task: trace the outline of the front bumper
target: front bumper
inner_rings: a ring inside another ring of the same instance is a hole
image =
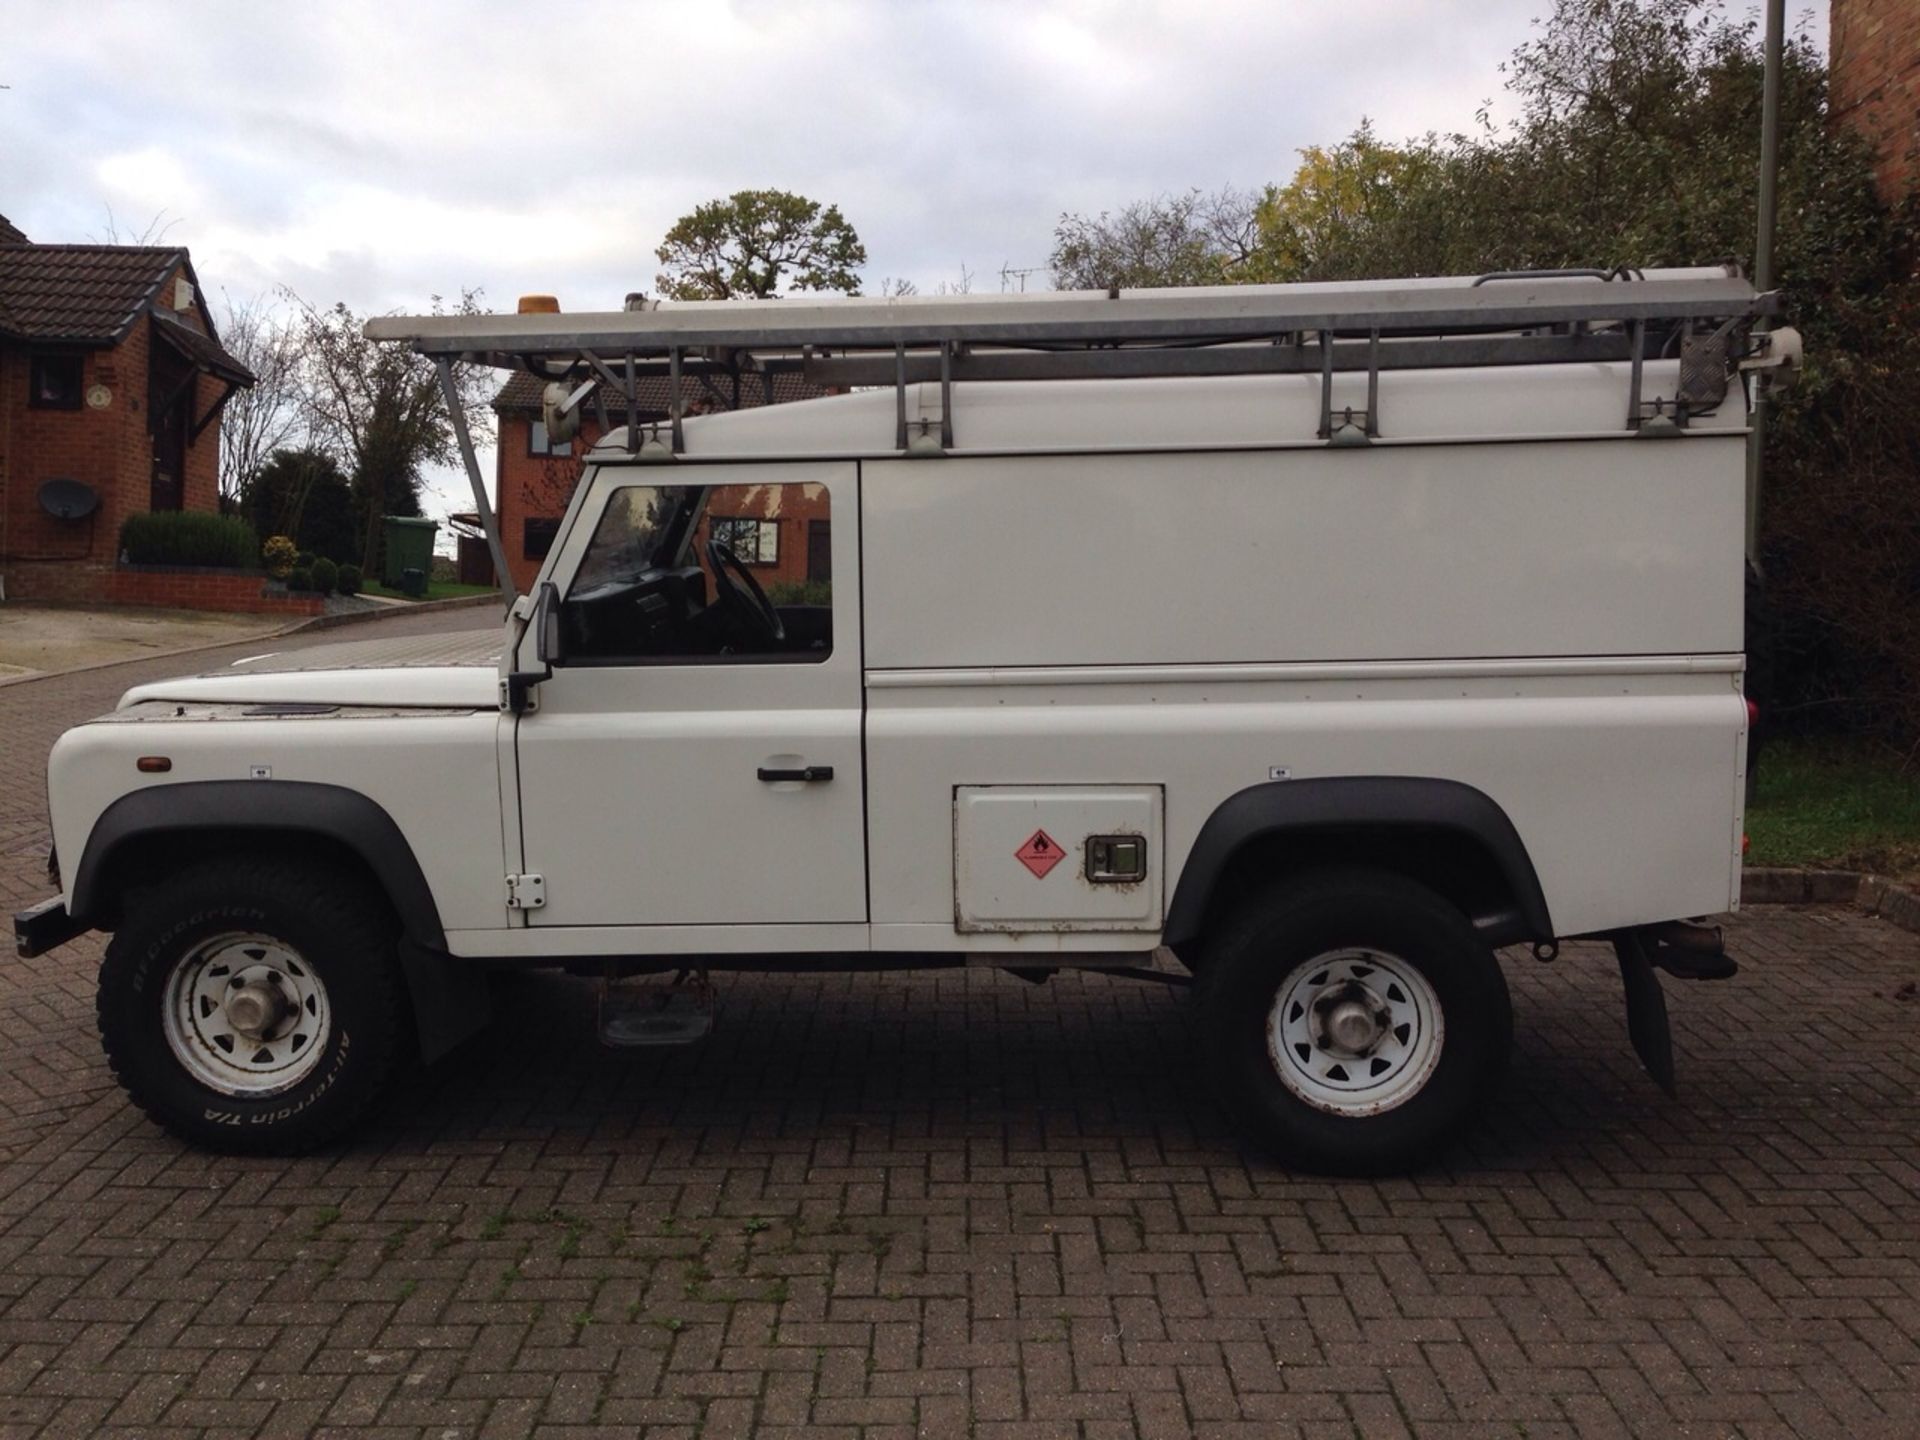
[[[93,927],[70,916],[61,897],[55,896],[15,915],[14,924],[17,954],[24,959],[36,957],[85,933]]]

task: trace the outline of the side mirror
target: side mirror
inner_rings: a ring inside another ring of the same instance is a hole
[[[531,622],[536,656],[544,668],[532,671],[512,671],[503,677],[503,700],[507,711],[521,715],[534,708],[533,691],[540,683],[552,677],[554,664],[562,655],[559,603],[556,587],[547,581],[539,589]]]
[[[536,656],[544,664],[550,667],[564,657],[559,596],[552,581],[541,583],[536,604],[535,622],[536,632]]]

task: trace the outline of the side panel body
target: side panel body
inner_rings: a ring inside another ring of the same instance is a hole
[[[867,464],[868,663],[873,669],[1167,664],[1738,653],[1741,646],[1741,440],[1737,435],[1704,435],[1668,442],[1621,440],[1164,454],[949,458],[932,473],[912,461]]]
[[[952,943],[952,798],[957,787],[1017,784],[1165,786],[1166,884],[1171,891],[1206,821],[1234,794],[1277,778],[1407,776],[1456,782],[1488,795],[1518,831],[1560,935],[1724,910],[1737,886],[1739,835],[1742,448],[1735,434],[1703,432],[1678,441],[1609,440],[1303,451],[960,458],[865,465],[869,793],[874,942],[881,949]],[[961,945],[1054,947],[1039,925],[1027,936],[961,936]],[[1151,946],[1161,937],[1158,923],[1105,944]]]

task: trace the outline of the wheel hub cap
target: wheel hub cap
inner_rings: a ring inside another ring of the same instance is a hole
[[[1384,952],[1356,948],[1323,953],[1294,968],[1279,984],[1267,1024],[1269,1059],[1287,1089],[1316,1108],[1355,1117],[1381,1113],[1409,1100],[1425,1085],[1438,1061],[1443,1037],[1443,1020],[1437,994],[1423,972],[1405,960]]]
[[[232,990],[225,1005],[228,1023],[237,1034],[248,1039],[260,1039],[276,1029],[288,1013],[289,1005],[281,991],[269,981],[243,984]]]
[[[173,1056],[193,1078],[219,1094],[237,1098],[266,1096],[299,1084],[318,1066],[331,1032],[332,1012],[325,985],[297,951],[283,941],[266,935],[231,933],[200,941],[175,964],[168,981],[164,1018],[164,1034]]]
[[[1326,1045],[1351,1056],[1363,1056],[1371,1050],[1387,1032],[1387,1008],[1363,987],[1350,986],[1342,996],[1315,1001],[1316,1015],[1322,1019],[1321,1030]]]

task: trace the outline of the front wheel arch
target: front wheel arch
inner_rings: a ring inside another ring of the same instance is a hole
[[[488,976],[476,963],[448,955],[439,911],[414,853],[391,816],[373,800],[345,787],[294,781],[213,781],[157,786],[131,793],[108,807],[94,826],[73,879],[71,913],[87,926],[111,930],[122,924],[127,897],[197,863],[218,859],[236,863],[267,855],[350,878],[384,901],[401,933],[400,962],[415,1023],[414,1037],[421,1060],[430,1064],[486,1025],[491,1016]]]
[[[95,821],[73,876],[69,909],[76,919],[102,929],[116,924],[126,893],[167,868],[179,868],[183,857],[221,849],[247,850],[260,845],[317,846],[332,860],[348,855],[384,895],[411,942],[432,949],[445,949],[445,934],[436,903],[413,851],[391,815],[368,796],[342,786],[296,781],[193,781],[142,788],[116,799]]]

